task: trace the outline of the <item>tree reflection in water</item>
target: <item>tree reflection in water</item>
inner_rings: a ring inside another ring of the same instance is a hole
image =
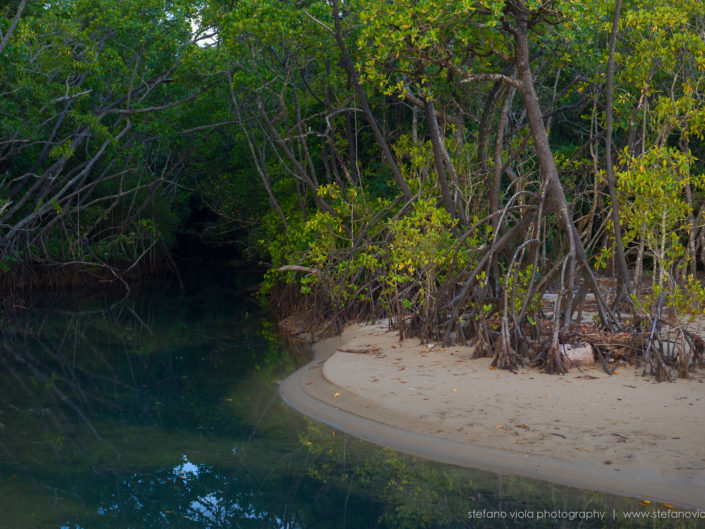
[[[408,457],[358,441],[289,410],[279,398],[277,381],[306,361],[307,352],[284,344],[258,306],[239,296],[231,281],[220,281],[220,287],[202,283],[188,297],[156,291],[117,301],[106,298],[67,298],[48,301],[4,324],[0,347],[0,526],[16,528],[217,528],[240,527],[288,528],[321,527],[506,527],[508,522],[468,520],[469,509],[586,509],[639,508],[635,502],[527,480],[450,467]]]

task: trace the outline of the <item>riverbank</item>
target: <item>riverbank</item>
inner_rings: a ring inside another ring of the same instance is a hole
[[[146,260],[134,265],[127,263],[113,266],[99,263],[24,263],[13,265],[0,275],[0,307],[6,312],[28,309],[36,297],[43,297],[48,294],[62,296],[67,292],[84,293],[88,296],[98,293],[116,291],[123,293],[151,283],[158,278],[172,276],[178,281],[173,268],[166,260],[152,261]]]
[[[688,380],[659,384],[631,366],[620,366],[614,376],[609,376],[600,368],[574,369],[565,376],[547,375],[529,369],[516,374],[490,368],[488,359],[472,359],[470,347],[442,347],[437,344],[421,344],[415,339],[399,342],[397,333],[388,332],[386,323],[348,326],[342,334],[314,345],[315,359],[281,384],[282,397],[293,407],[340,430],[401,451],[444,462],[498,472],[518,474],[558,483],[705,510],[705,377],[701,371]]]

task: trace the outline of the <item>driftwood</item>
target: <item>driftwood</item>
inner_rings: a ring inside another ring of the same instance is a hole
[[[338,348],[336,351],[340,352],[358,354],[364,354],[375,353],[380,351],[380,347],[376,347],[372,348],[363,348],[359,349],[345,348]]]
[[[304,272],[312,274],[320,274],[320,270],[313,268],[304,266],[296,265],[286,265],[279,268],[278,267],[278,271],[297,271]]]

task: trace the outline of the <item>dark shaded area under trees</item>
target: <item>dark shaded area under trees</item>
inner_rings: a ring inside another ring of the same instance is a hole
[[[512,0],[398,2],[250,0],[232,2],[67,0],[59,2],[20,0],[0,7],[0,282],[7,293],[89,271],[129,289],[134,277],[170,269],[178,276],[178,258],[198,258],[214,249],[217,257],[267,265],[263,287],[276,311],[302,330],[321,335],[334,332],[350,319],[387,316],[403,335],[474,345],[503,369],[532,364],[557,373],[569,368],[558,344],[579,339],[592,341],[608,372],[610,354],[638,361],[660,380],[684,375],[701,363],[704,345],[699,333],[705,295],[697,270],[705,264],[703,145],[704,16],[701,2]]]

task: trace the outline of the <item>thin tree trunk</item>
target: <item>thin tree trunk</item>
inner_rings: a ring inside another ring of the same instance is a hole
[[[246,125],[242,117],[240,106],[238,101],[232,88],[231,74],[228,67],[228,83],[230,86],[231,97],[236,114],[237,120],[246,139],[252,158],[256,170],[265,188],[271,208],[276,211],[285,229],[288,224],[285,216],[272,190],[268,173],[264,153],[260,158],[259,153],[260,149],[256,148],[254,136],[250,136],[250,130]]]
[[[634,282],[634,288],[637,293],[643,277],[643,263],[645,248],[646,227],[646,223],[642,222],[640,226],[640,230],[635,267]]]
[[[258,100],[258,105],[260,109],[260,113],[272,139],[273,144],[278,148],[291,163],[295,173],[311,192],[319,209],[337,216],[334,211],[330,206],[318,193],[318,187],[301,163],[289,147],[276,129],[264,110],[262,102]]]
[[[434,159],[437,172],[438,185],[440,190],[441,199],[446,209],[453,218],[455,216],[453,205],[449,190],[448,183],[441,150],[441,144],[442,140],[440,133],[433,103],[429,96],[423,98],[426,116],[426,120],[428,124],[430,136],[434,154]]]
[[[486,186],[490,204],[492,204],[492,182],[489,169],[488,159],[488,155],[490,136],[490,122],[494,113],[494,109],[496,97],[503,85],[501,81],[496,81],[486,100],[478,129],[477,148],[477,153],[480,176],[486,179]],[[490,213],[495,213],[499,210],[498,201],[495,209],[490,208]]]
[[[620,300],[625,299],[631,294],[632,288],[630,276],[626,261],[623,245],[620,214],[618,198],[616,193],[614,167],[612,155],[613,123],[613,109],[614,61],[615,49],[619,23],[622,0],[616,0],[615,9],[609,43],[609,55],[607,68],[606,95],[606,132],[605,137],[606,159],[606,176],[611,203],[611,213],[615,236],[615,253],[614,258],[618,282],[618,290],[615,304],[618,304]]]
[[[412,109],[412,141],[414,145],[418,144],[418,115],[419,111],[417,106],[413,106]]]
[[[357,137],[354,123],[353,112],[345,112],[345,123],[347,140],[349,172],[350,172],[351,178],[354,184],[359,184],[359,175],[357,153]]]
[[[360,83],[359,75],[349,54],[343,38],[340,17],[340,10],[338,0],[331,0],[332,15],[334,20],[334,36],[342,55],[343,60],[351,80],[359,99],[364,114],[372,130],[376,140],[382,151],[384,157],[388,164],[405,200],[408,201],[412,199],[412,194],[401,173],[401,171],[381,130],[370,108],[366,94]]]
[[[700,252],[700,261],[705,267],[705,227],[701,227],[698,231],[697,239]],[[696,216],[696,222],[702,226],[701,223],[705,222],[705,205],[703,205]]]
[[[516,92],[516,88],[508,85],[500,115],[495,142],[495,156],[493,172],[493,177],[491,181],[490,196],[490,210],[493,212],[500,210],[501,181],[503,165],[504,137],[508,119],[509,111]],[[495,229],[499,217],[495,217],[493,224]]]
[[[688,254],[688,273],[695,275],[697,270],[696,235],[698,229],[694,213],[692,191],[690,184],[690,180],[688,177],[685,184],[685,196],[688,207],[687,219],[689,228],[688,233],[687,256]],[[681,150],[685,155],[689,155],[689,142],[687,134],[682,138],[681,145]]]
[[[667,207],[664,205],[661,212],[661,229],[659,245],[659,252],[658,259],[659,269],[658,286],[661,287],[666,280],[667,273],[666,264],[666,251],[665,253],[667,234]]]
[[[631,153],[636,153],[637,133],[638,128],[636,121],[639,112],[645,104],[648,90],[656,70],[656,65],[653,65],[649,73],[646,82],[642,88],[640,98],[632,113],[630,124],[627,134],[627,144]],[[644,140],[646,138],[642,138],[642,145]]]

